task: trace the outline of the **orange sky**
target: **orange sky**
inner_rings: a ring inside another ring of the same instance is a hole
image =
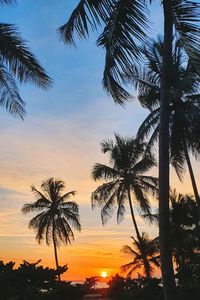
[[[34,184],[39,187],[40,182],[49,176],[59,177],[65,181],[67,190],[78,190],[75,200],[79,203],[82,227],[82,233],[75,233],[75,241],[71,246],[63,247],[59,250],[60,264],[68,263],[69,269],[63,277],[68,280],[82,280],[86,277],[100,275],[101,271],[107,271],[110,276],[119,271],[119,267],[130,259],[119,251],[124,244],[130,243],[130,237],[133,233],[131,218],[128,209],[124,221],[117,226],[115,215],[104,227],[101,225],[100,214],[98,210],[92,211],[90,204],[90,194],[94,189],[96,184],[91,181],[90,174],[91,167],[94,162],[107,162],[106,156],[100,153],[99,143],[101,136],[94,137],[92,132],[79,131],[79,137],[71,135],[72,121],[58,120],[46,120],[45,125],[41,126],[40,119],[23,123],[11,119],[11,127],[2,129],[0,142],[1,148],[0,163],[1,167],[0,178],[1,185],[0,194],[1,207],[0,214],[1,221],[0,234],[1,260],[15,260],[18,264],[23,259],[34,261],[41,259],[43,264],[47,266],[54,266],[53,248],[45,245],[38,245],[34,238],[34,234],[28,227],[29,215],[24,216],[20,210],[24,203],[32,201],[33,197],[30,191],[30,185]],[[181,192],[191,191],[190,181],[186,173],[185,184],[181,184],[173,173],[173,185]],[[157,228],[148,225],[137,215],[138,223],[141,231],[147,231],[152,237],[157,235]],[[117,109],[116,114],[119,118],[125,116],[126,111]],[[85,123],[80,116],[74,116],[74,122]],[[108,123],[112,130],[117,124],[118,120]],[[97,120],[97,127],[101,126],[101,121]],[[197,168],[195,174],[200,175]],[[70,144],[66,143],[70,138]],[[156,174],[155,168],[152,174]],[[155,200],[154,206],[158,205]]]

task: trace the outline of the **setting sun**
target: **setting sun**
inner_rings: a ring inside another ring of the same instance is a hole
[[[105,271],[103,271],[102,270],[101,275],[102,278],[106,278],[108,275],[109,274]]]

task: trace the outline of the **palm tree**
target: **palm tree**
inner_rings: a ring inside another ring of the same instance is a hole
[[[149,239],[148,235],[146,233],[142,233],[141,239],[140,241],[132,237],[133,241],[132,246],[133,244],[133,248],[127,245],[123,246],[122,251],[121,249],[122,252],[131,256],[133,260],[129,263],[122,266],[121,269],[122,272],[126,272],[128,277],[130,277],[135,274],[134,273],[135,271],[143,269],[145,275],[146,275],[147,279],[150,279],[154,270],[154,267],[159,267],[160,265],[159,245],[158,238],[153,239]]]
[[[170,192],[170,204],[171,202],[170,211],[170,220],[171,228],[170,230],[173,253],[174,260],[176,264],[176,268],[178,269],[183,267],[191,262],[196,253],[199,253],[200,246],[199,231],[199,221],[198,214],[197,205],[192,197],[188,195],[179,194],[175,189]],[[144,217],[152,223],[153,222],[158,223],[158,212],[151,215],[145,215]]]
[[[198,212],[196,208],[196,204],[193,198],[188,195],[177,194],[175,189],[171,194],[170,200],[171,200],[170,218],[171,220],[171,229],[173,248],[173,253],[177,268],[181,268],[185,265],[189,264],[192,260],[196,253],[199,253],[200,246],[199,231],[198,216]]]
[[[15,116],[19,117],[23,119],[25,115],[25,104],[22,98],[21,98],[17,84],[17,80],[21,83],[25,83],[30,82],[37,86],[45,89],[50,86],[51,80],[43,69],[38,61],[32,53],[28,48],[25,41],[21,36],[15,26],[10,24],[0,23],[0,105],[8,110],[8,112]],[[14,0],[1,0],[0,4],[11,4],[15,2]]]
[[[144,44],[146,41],[146,32],[149,27],[147,7],[146,4],[153,2],[152,0],[98,0],[80,0],[72,13],[67,22],[60,29],[64,43],[75,44],[75,32],[79,38],[87,38],[90,32],[90,27],[93,31],[98,29],[99,25],[103,25],[104,29],[98,40],[97,44],[105,49],[106,53],[103,82],[104,88],[110,94],[116,102],[121,104],[132,98],[124,87],[124,73],[135,63],[141,58],[138,42]],[[179,34],[188,56],[190,57],[192,66],[199,72],[200,71],[199,40],[199,27],[198,23],[200,8],[198,1],[174,0],[163,0],[161,3],[163,9],[164,37],[160,102],[161,103],[160,114],[159,141],[159,233],[161,260],[161,268],[166,300],[176,299],[175,290],[175,283],[172,258],[172,252],[170,246],[169,198],[169,102],[172,53],[173,31]]]
[[[172,74],[171,78],[170,105],[170,159],[180,179],[182,179],[182,173],[184,169],[184,163],[186,162],[188,167],[196,201],[198,206],[199,213],[200,215],[200,200],[189,153],[190,151],[196,158],[200,152],[200,91],[199,87],[200,81],[200,77],[191,69],[190,62],[186,57],[183,49],[180,44],[180,40],[174,41],[173,55]],[[135,68],[127,73],[127,77],[133,82],[138,90],[138,98],[143,106],[148,109],[150,113],[141,125],[138,131],[138,138],[143,141],[148,137],[148,148],[152,148],[158,140],[160,117],[160,87],[162,72],[162,68],[163,42],[161,38],[157,40],[153,40],[151,44],[143,49],[144,55],[148,68]]]
[[[43,193],[38,190],[35,186],[32,186],[32,191],[36,197],[36,201],[31,203],[24,204],[22,211],[25,214],[31,212],[40,212],[36,216],[31,219],[29,223],[29,228],[33,228],[36,233],[36,240],[40,243],[45,239],[47,245],[50,245],[53,241],[54,252],[57,271],[59,268],[58,257],[57,252],[57,248],[62,244],[70,244],[74,238],[74,234],[71,226],[77,230],[81,231],[81,225],[80,225],[78,204],[73,201],[69,201],[70,197],[75,195],[75,191],[71,191],[66,193],[62,195],[61,193],[65,188],[65,184],[63,181],[54,179],[55,178],[50,178],[42,182],[41,187]],[[59,281],[60,279],[60,275],[58,275]]]
[[[152,155],[148,154],[144,154],[144,144],[138,144],[138,142],[132,138],[123,138],[116,134],[114,140],[109,140],[101,142],[102,152],[105,153],[109,152],[110,160],[110,166],[102,164],[96,163],[92,170],[92,178],[95,180],[105,180],[106,182],[99,186],[92,194],[92,207],[96,205],[102,207],[101,214],[103,225],[109,217],[111,217],[115,207],[118,206],[117,215],[117,221],[119,222],[123,219],[126,208],[126,202],[128,201],[134,226],[138,240],[142,239],[141,238],[135,217],[132,200],[134,199],[135,203],[141,211],[150,214],[150,206],[148,198],[148,193],[155,193],[157,190],[157,178],[143,174],[148,171],[154,166],[156,165]]]

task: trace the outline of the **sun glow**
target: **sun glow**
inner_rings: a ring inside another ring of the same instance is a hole
[[[102,271],[101,273],[101,277],[104,278],[108,277],[108,273],[106,271]]]

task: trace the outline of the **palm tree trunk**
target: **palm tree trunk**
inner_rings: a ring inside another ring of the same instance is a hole
[[[184,149],[186,161],[187,163],[190,176],[193,189],[195,198],[197,205],[199,214],[200,216],[200,200],[197,186],[193,170],[191,162],[187,148],[186,143],[184,145]]]
[[[141,241],[141,237],[137,224],[134,213],[132,202],[130,190],[130,187],[128,187],[128,197],[130,209],[131,213],[132,219],[136,233],[138,240],[139,241]]]
[[[173,24],[172,14],[171,7],[171,1],[167,0],[163,0],[164,20],[164,35],[163,58],[162,70],[161,87],[161,96],[160,117],[159,140],[159,232],[160,246],[161,268],[165,297],[166,300],[170,300],[175,299],[175,287],[176,287],[174,275],[170,237],[169,205],[169,135],[169,118],[170,114],[169,105],[170,81],[170,72],[172,57]]]
[[[53,221],[53,228],[52,235],[54,250],[54,251],[56,266],[57,271],[59,268],[58,257],[57,252],[57,248],[55,234],[55,226]],[[58,280],[61,281],[61,278],[59,273],[58,276]]]

